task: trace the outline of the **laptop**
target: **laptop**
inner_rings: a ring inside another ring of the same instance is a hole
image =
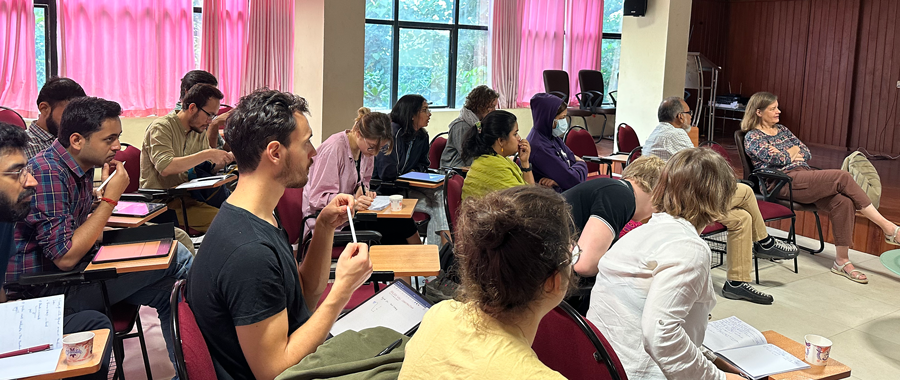
[[[165,204],[159,203],[133,202],[127,201],[119,201],[111,214],[115,216],[132,217],[144,217],[166,206]]]
[[[439,183],[445,180],[445,176],[440,174],[425,173],[417,172],[409,172],[398,177],[401,179],[423,182],[432,183]]]
[[[362,303],[339,317],[330,331],[329,338],[349,330],[358,331],[369,328],[378,327],[386,327],[408,336],[415,331],[432,304],[402,280],[396,280]]]

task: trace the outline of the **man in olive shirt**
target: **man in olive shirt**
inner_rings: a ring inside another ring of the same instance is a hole
[[[209,162],[212,166],[209,172],[214,173],[235,159],[233,155],[210,145],[206,131],[219,108],[223,94],[213,86],[208,84],[198,84],[191,88],[182,99],[183,108],[179,111],[168,114],[155,120],[146,130],[142,146],[140,187],[152,189],[171,189],[187,181],[195,175],[196,166]],[[218,211],[217,207],[190,198],[185,200],[191,228],[205,233]],[[181,198],[169,202],[168,207],[175,210],[181,210]],[[182,212],[176,212],[180,224],[184,225]]]

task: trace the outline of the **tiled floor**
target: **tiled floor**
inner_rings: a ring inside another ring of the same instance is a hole
[[[713,311],[713,320],[735,315],[762,331],[773,330],[802,343],[804,335],[812,333],[829,337],[834,343],[832,356],[852,368],[852,379],[873,380],[889,380],[900,379],[900,277],[885,269],[876,256],[854,251],[850,255],[857,268],[865,272],[869,279],[869,285],[856,284],[829,271],[834,257],[834,247],[828,244],[824,252],[814,256],[803,251],[799,257],[799,274],[793,273],[793,262],[776,263],[760,260],[760,284],[757,288],[774,296],[775,302],[771,305],[758,305],[743,301],[729,300],[719,296],[717,305]],[[145,307],[141,311],[154,379],[169,379],[175,374],[168,360],[155,311]],[[144,379],[145,375],[137,338],[125,342],[126,356],[124,367],[128,379]],[[725,266],[712,270],[713,281],[719,292],[725,280]],[[782,231],[770,230],[774,236],[784,236]],[[814,242],[810,239],[805,245],[812,246]]]
[[[834,258],[834,247],[828,243],[824,252],[814,256],[803,251],[799,257],[799,274],[793,273],[793,262],[787,261],[781,264],[760,260],[760,284],[756,288],[772,295],[776,301],[771,305],[757,305],[744,301],[730,300],[719,296],[717,305],[713,311],[713,320],[735,315],[761,331],[774,330],[801,343],[805,334],[818,334],[829,338],[834,342],[831,356],[852,368],[852,379],[875,380],[891,380],[900,378],[900,277],[885,269],[876,256],[854,251],[850,252],[851,261],[869,277],[869,284],[856,284],[829,271]],[[712,278],[720,295],[725,279],[725,267],[713,268]],[[772,235],[783,236],[783,232],[771,230]],[[809,239],[808,246],[814,242]]]

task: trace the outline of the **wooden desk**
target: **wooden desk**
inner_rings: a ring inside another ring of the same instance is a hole
[[[63,351],[60,355],[59,361],[54,372],[46,374],[24,378],[23,380],[45,380],[66,378],[91,374],[96,372],[100,369],[104,351],[109,341],[109,334],[110,330],[104,329],[90,331],[95,334],[93,344],[92,359],[76,365],[68,365],[65,360],[65,352]]]
[[[376,214],[377,218],[412,218],[413,213],[418,200],[414,198],[404,198],[402,201],[402,209],[399,211],[392,211],[390,205],[384,209],[379,211],[361,211],[357,213],[366,213],[370,214],[372,213]]]
[[[425,182],[415,181],[409,180],[399,179],[395,182],[404,182],[408,183],[410,187],[426,188],[430,189],[439,188],[443,186],[443,181],[436,183]]]
[[[439,274],[440,270],[440,263],[438,253],[438,246],[434,245],[372,245],[369,250],[370,258],[373,264],[373,271],[393,271],[396,277],[427,276],[435,276]]]
[[[835,380],[850,377],[851,373],[851,368],[830,357],[825,366],[812,366],[808,369],[779,374],[767,377],[770,380]],[[768,342],[783,349],[800,360],[804,360],[805,356],[805,345],[784,336],[772,330],[762,332]]]
[[[165,269],[169,267],[174,256],[174,253],[177,247],[177,240],[174,239],[168,255],[159,257],[103,263],[99,264],[91,263],[86,267],[85,272],[103,269],[114,268],[118,274]]]
[[[116,216],[112,216],[107,220],[106,226],[110,227],[114,227],[131,228],[138,227],[142,225],[148,221],[168,210],[168,208],[164,206],[156,211],[144,217],[134,217]]]

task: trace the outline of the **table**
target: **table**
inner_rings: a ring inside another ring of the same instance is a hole
[[[830,357],[825,366],[812,366],[808,369],[779,374],[767,377],[770,380],[833,380],[846,378],[851,375],[851,368]],[[774,331],[769,330],[762,332],[768,342],[783,349],[792,355],[802,360],[805,358],[805,348],[804,344],[797,342]]]
[[[92,330],[95,335],[93,343],[93,357],[89,360],[76,365],[68,365],[65,360],[65,351],[61,353],[55,372],[36,376],[28,377],[22,380],[45,380],[66,378],[91,374],[96,372],[100,369],[104,351],[109,341],[109,336],[110,330],[106,329]]]
[[[165,256],[142,259],[120,261],[103,263],[99,264],[91,263],[86,267],[85,272],[104,269],[114,268],[118,274],[147,271],[154,270],[167,269],[173,259],[175,251],[177,247],[177,241],[173,239],[169,254]]]
[[[134,217],[116,216],[112,216],[107,220],[106,226],[110,227],[114,227],[131,228],[138,227],[142,225],[148,221],[158,216],[169,209],[165,206],[156,211],[144,217]]]
[[[887,251],[881,254],[880,258],[881,262],[885,267],[893,272],[898,275],[900,275],[900,249],[896,249]]]
[[[745,112],[745,106],[738,106],[738,108],[716,104],[715,103],[711,111],[713,117],[709,123],[707,140],[713,141],[714,130],[715,126],[715,119],[729,120],[742,122],[743,115]],[[716,115],[717,110],[723,111],[723,115]],[[724,131],[724,124],[723,129]]]
[[[188,191],[209,189],[214,188],[228,184],[237,180],[237,175],[229,175],[223,179],[207,185],[196,187],[184,188],[180,188],[177,186],[174,190],[183,190]],[[187,213],[187,208],[185,202],[185,193],[180,194],[179,198],[181,205],[182,213],[184,224],[184,230],[189,233],[190,230]],[[181,186],[188,184],[186,182],[178,186]]]
[[[415,181],[409,180],[403,180],[399,179],[395,182],[405,182],[409,184],[409,186],[413,187],[426,188],[431,189],[438,188],[443,186],[443,181],[435,183]]]
[[[402,201],[402,209],[399,211],[392,211],[390,205],[384,209],[379,211],[360,211],[356,214],[376,214],[376,218],[412,218],[418,199],[412,198],[404,198]]]
[[[435,276],[439,274],[440,270],[440,264],[437,245],[374,245],[369,248],[370,258],[373,264],[373,271],[393,271],[395,277],[430,276]]]
[[[589,162],[593,162],[604,165],[607,165],[608,169],[606,174],[611,177],[613,173],[613,166],[616,162],[622,164],[623,168],[627,162],[628,158],[628,154],[614,154],[609,156],[597,157],[586,156],[582,159]]]

